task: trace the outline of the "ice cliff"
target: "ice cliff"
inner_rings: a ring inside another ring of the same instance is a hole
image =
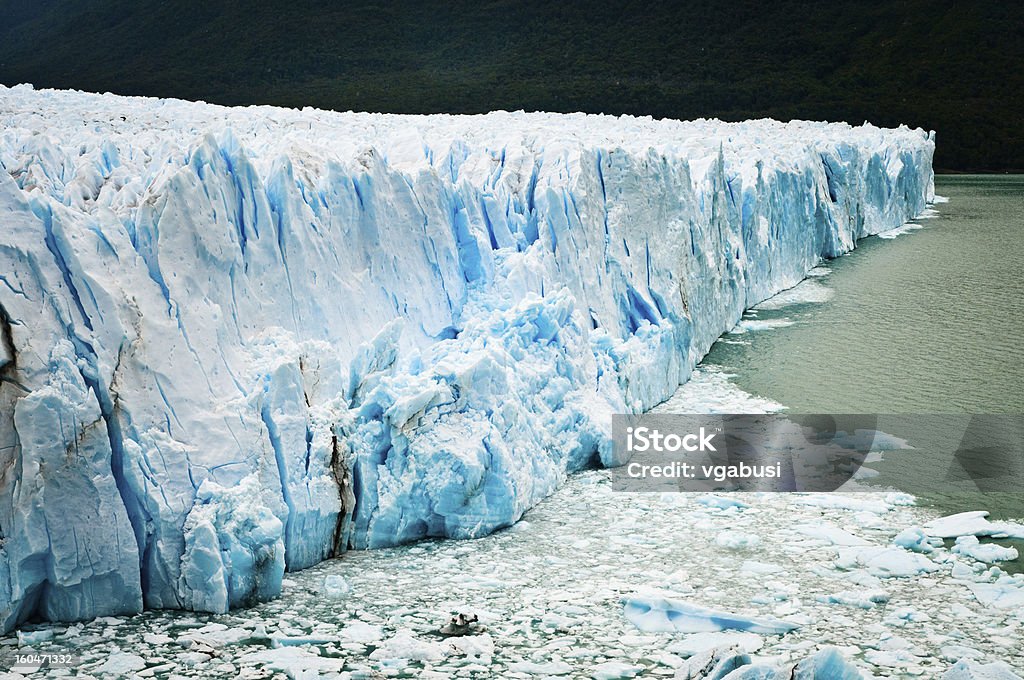
[[[799,281],[819,260],[843,254],[861,237],[897,227],[923,209],[932,196],[932,138],[921,131],[802,122],[684,122],[578,115],[495,113],[483,116],[395,116],[268,108],[226,108],[196,103],[20,88],[0,88],[0,626],[6,630],[30,618],[73,619],[156,607],[220,611],[276,595],[285,569],[300,569],[348,549],[386,546],[430,536],[475,537],[509,525],[577,468],[614,464],[609,439],[610,413],[645,411],[670,395],[720,334],[736,324],[744,309]]]

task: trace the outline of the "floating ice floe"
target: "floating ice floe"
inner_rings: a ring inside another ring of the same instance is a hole
[[[690,634],[678,642],[674,642],[667,647],[668,651],[681,657],[686,658],[718,648],[733,648],[745,653],[753,653],[761,649],[764,643],[763,639],[760,635],[749,632],[720,631]]]
[[[488,632],[476,635],[466,635],[449,638],[447,641],[456,653],[466,657],[472,661],[486,664],[490,664],[495,650],[494,640]]]
[[[39,644],[51,641],[55,635],[52,629],[43,629],[35,631],[18,631],[17,634],[18,647],[32,647]]]
[[[140,671],[146,668],[147,664],[144,658],[136,654],[124,653],[117,653],[110,656],[105,662],[95,669],[96,674],[102,676],[124,677],[136,672]]]
[[[743,509],[750,507],[748,504],[734,497],[728,497],[710,494],[706,494],[697,498],[696,502],[701,505],[711,508],[724,509],[734,508]]]
[[[841,651],[834,647],[826,647],[794,664],[752,663],[750,656],[728,648],[720,648],[702,653],[689,659],[686,664],[678,669],[675,678],[685,680],[863,680],[870,678],[844,657]]]
[[[941,680],[1022,680],[1020,675],[1016,674],[1010,666],[1003,662],[996,662],[985,664],[969,659],[962,659],[943,674]]]
[[[969,511],[939,518],[924,524],[923,529],[930,536],[941,538],[953,538],[969,535],[998,538],[1019,538],[1024,539],[1024,524],[1005,521],[992,522],[987,519],[989,513],[985,511]]]
[[[644,667],[623,662],[613,661],[608,661],[595,666],[591,674],[592,680],[615,680],[638,677],[644,671]]]
[[[982,544],[976,536],[971,535],[957,537],[955,545],[951,549],[952,553],[962,555],[986,563],[1001,561],[1016,560],[1019,552],[1013,547],[1006,547],[991,543]]]
[[[745,550],[755,548],[761,543],[761,539],[758,535],[744,532],[727,530],[721,532],[716,535],[715,540],[716,545],[729,550]]]
[[[328,598],[335,599],[343,598],[351,592],[351,587],[347,581],[342,577],[338,575],[329,575],[325,578],[323,586],[324,593]]]
[[[869,546],[865,547],[841,548],[835,563],[838,568],[846,569],[866,568],[869,573],[880,578],[907,578],[940,570],[939,566],[923,555],[909,551],[899,547]]]
[[[842,591],[825,596],[820,596],[818,599],[823,602],[856,607],[863,609],[871,609],[880,604],[883,604],[889,601],[890,595],[887,591],[879,589],[871,590],[854,591],[852,590]]]
[[[351,642],[362,643],[369,643],[378,641],[382,639],[384,634],[383,630],[380,626],[366,623],[361,621],[353,621],[346,624],[341,630],[340,635],[342,638]]]
[[[752,560],[745,560],[740,566],[740,571],[753,574],[762,575],[766,575],[780,573],[786,571],[780,565]]]
[[[198,645],[204,645],[214,649],[233,644],[254,635],[252,631],[242,628],[232,627],[216,622],[212,622],[197,629],[188,631],[181,635],[177,639],[178,644],[184,646],[188,643],[194,643]]]
[[[859,498],[833,493],[829,494],[820,493],[796,497],[794,501],[801,504],[834,509],[878,513],[887,513],[893,509],[894,503],[890,503],[887,499],[880,499],[874,494],[863,498]]]
[[[257,666],[265,670],[282,672],[291,680],[305,680],[311,677],[316,678],[321,674],[340,673],[345,665],[345,660],[341,658],[325,657],[320,655],[314,647],[309,649],[298,647],[279,647],[245,654],[239,658],[239,664]]]
[[[447,654],[447,647],[441,643],[421,639],[417,637],[410,630],[401,630],[371,653],[370,658],[384,660],[429,661],[437,661],[444,658]]]
[[[732,677],[735,672],[745,667],[749,667],[751,660],[750,656],[727,647],[703,651],[689,658],[677,669],[674,677],[678,680],[694,680],[712,678],[719,680],[728,677]]]
[[[993,583],[967,583],[968,587],[980,603],[999,609],[1014,609],[1024,607],[1024,575],[1019,574],[1011,575],[1002,574]]]
[[[273,648],[288,647],[298,647],[310,645],[322,645],[329,644],[339,641],[338,635],[298,635],[294,636],[280,635],[271,636],[271,645]]]
[[[623,598],[626,618],[638,628],[646,632],[674,632],[692,633],[721,631],[731,629],[763,634],[784,634],[801,627],[796,623],[770,618],[744,615],[703,607],[679,599],[673,594],[648,589]]]
[[[813,524],[799,524],[794,527],[795,531],[805,536],[818,540],[827,545],[850,546],[867,546],[869,542],[827,522],[821,522]]]
[[[509,666],[509,670],[518,673],[523,673],[531,675],[552,676],[567,675],[573,671],[573,667],[568,663],[557,661],[542,663],[530,661],[513,662]]]

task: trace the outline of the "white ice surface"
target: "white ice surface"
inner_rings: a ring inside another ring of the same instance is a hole
[[[593,463],[618,464],[609,442],[610,414],[642,412],[669,397],[719,336],[739,323],[744,310],[798,283],[821,260],[853,249],[857,238],[897,228],[925,209],[933,193],[933,138],[918,130],[803,122],[658,121],[642,118],[498,112],[484,116],[394,116],[256,107],[230,108],[188,102],[51,91],[0,87],[0,306],[5,348],[0,358],[0,468],[17,472],[0,479],[0,628],[7,630],[31,617],[74,619],[160,607],[222,612],[279,594],[285,570],[299,570],[351,548],[387,547],[429,537],[476,538],[512,524],[575,471]]]

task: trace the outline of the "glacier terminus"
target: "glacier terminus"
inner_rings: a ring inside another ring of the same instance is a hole
[[[737,324],[744,310],[799,282],[818,262],[850,251],[861,237],[894,229],[924,211],[933,197],[933,135],[919,130],[764,120],[734,123],[543,113],[407,116],[256,107],[232,108],[190,102],[17,88],[0,88],[0,627],[7,631],[30,619],[73,620],[159,608],[220,612],[277,596],[286,571],[303,569],[347,550],[391,546],[428,537],[474,538],[512,524],[578,469],[617,465],[611,445],[611,414],[643,412],[670,397],[720,335]]]

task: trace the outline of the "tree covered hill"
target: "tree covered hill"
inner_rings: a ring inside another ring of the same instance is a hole
[[[679,118],[714,117],[730,120],[761,117],[867,121],[886,126],[904,123],[938,131],[937,168],[949,170],[1024,170],[1024,10],[1015,2],[792,0],[592,1],[435,0],[263,1],[137,0],[0,0],[0,81],[4,83],[192,99],[228,104],[265,104],[395,112],[481,112],[495,109],[605,112]]]

